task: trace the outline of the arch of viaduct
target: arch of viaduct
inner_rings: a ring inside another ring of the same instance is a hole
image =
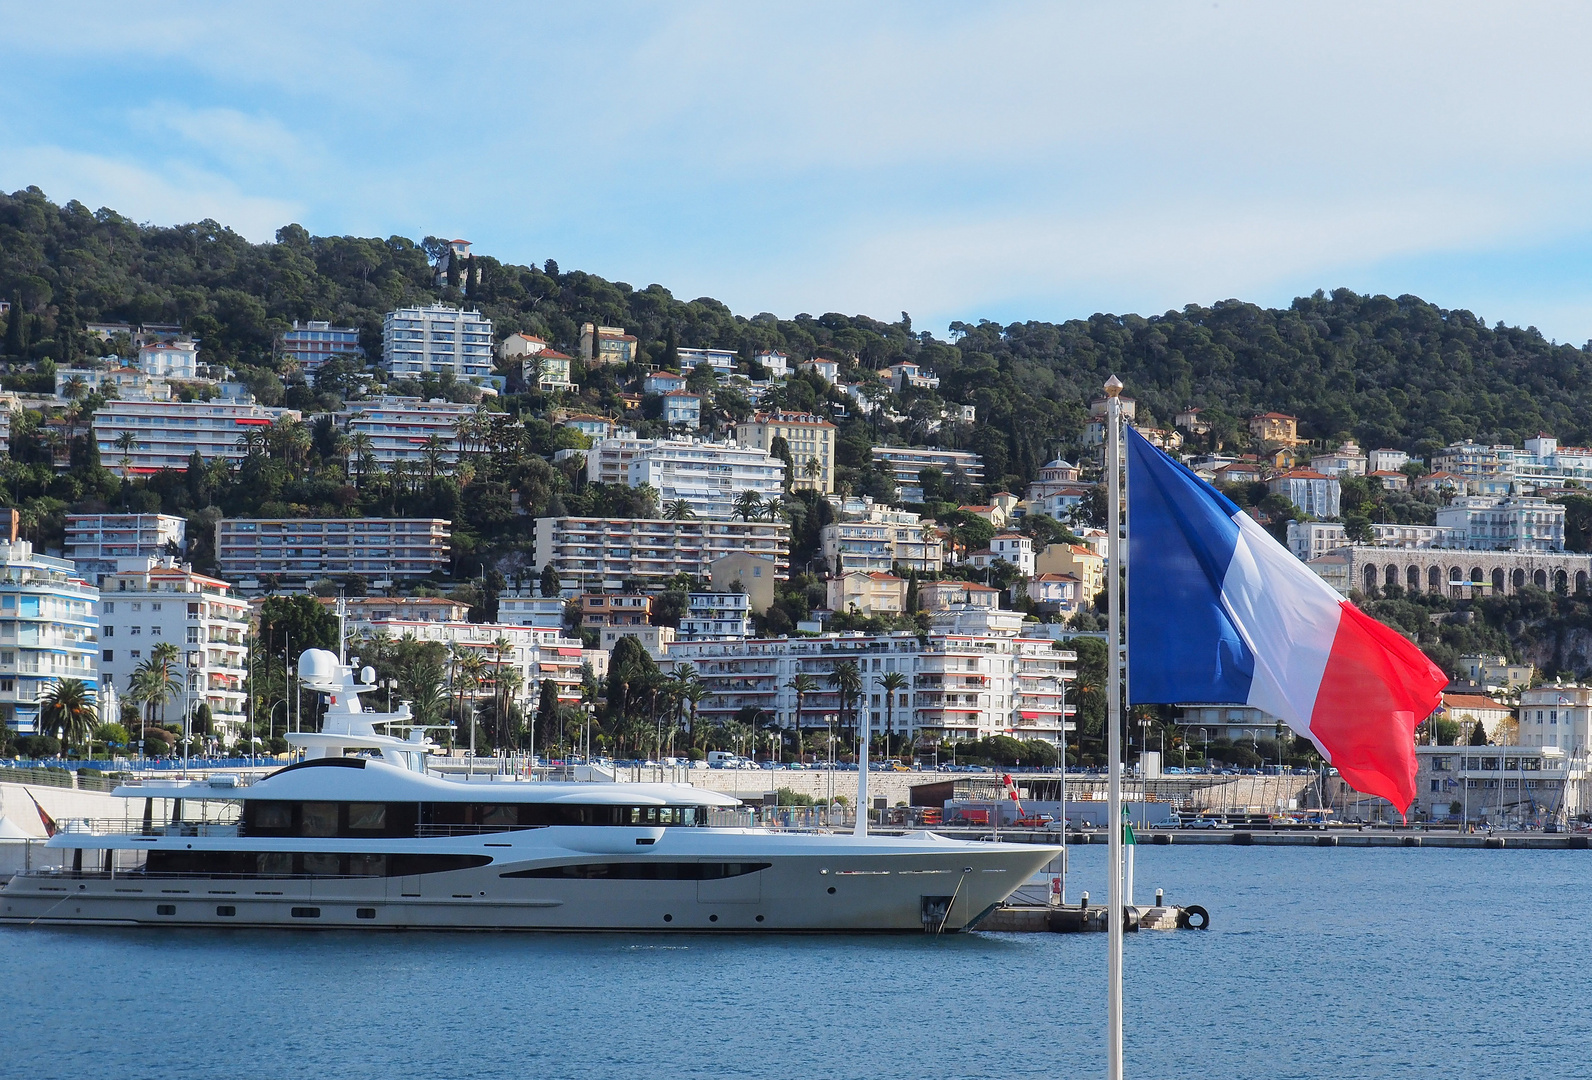
[[[1364,591],[1396,584],[1407,591],[1445,594],[1457,598],[1512,594],[1527,586],[1568,594],[1592,593],[1592,555],[1565,552],[1489,551],[1461,549],[1408,549],[1356,546],[1350,549],[1349,579],[1353,587]]]

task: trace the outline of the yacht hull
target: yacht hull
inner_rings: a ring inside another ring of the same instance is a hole
[[[500,849],[490,865],[403,877],[250,878],[56,872],[20,874],[0,893],[0,923],[45,925],[224,926],[404,930],[490,930],[618,932],[958,932],[969,928],[1060,853],[1055,848],[1007,844],[805,836],[771,837],[765,834],[749,845],[719,842],[694,845],[718,850],[624,858],[569,850],[526,858]],[[660,863],[687,876],[697,866],[755,868],[727,876],[661,878],[554,876],[566,868],[655,867]]]

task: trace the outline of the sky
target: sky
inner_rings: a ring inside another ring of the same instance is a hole
[[[1152,313],[1234,297],[1275,306],[1318,289],[1411,294],[1580,345],[1592,332],[1592,7],[1565,4],[1375,3],[719,4],[85,3],[0,0],[0,189],[30,187],[157,225],[213,218],[260,242],[291,221],[315,233],[461,237],[503,262],[556,262],[642,287],[657,281],[682,298],[713,295],[741,314],[863,313],[944,334],[952,321],[1062,320],[1102,311]]]

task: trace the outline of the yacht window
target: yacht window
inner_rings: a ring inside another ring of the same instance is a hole
[[[386,826],[387,807],[385,803],[356,803],[349,803],[349,830],[371,831],[384,830]]]
[[[354,876],[372,876],[377,877],[386,876],[386,866],[387,856],[383,854],[359,853],[349,855],[349,873]]]
[[[303,855],[303,872],[308,875],[315,876],[338,876],[341,872],[341,856],[337,853],[310,852]]]
[[[279,876],[287,876],[292,874],[293,870],[292,864],[293,858],[292,853],[286,852],[265,852],[259,854],[257,859],[258,873],[262,875]]]
[[[486,805],[481,808],[480,824],[487,826],[513,826],[519,824],[519,805]]]
[[[292,805],[284,802],[250,802],[248,806],[251,825],[259,829],[287,830],[292,828]]]
[[[302,818],[299,831],[300,835],[310,837],[329,837],[336,836],[338,832],[338,807],[336,803],[326,802],[307,802],[302,804]]]

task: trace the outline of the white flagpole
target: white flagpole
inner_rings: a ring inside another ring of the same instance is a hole
[[[1113,374],[1103,386],[1107,396],[1108,562],[1108,756],[1109,770],[1107,826],[1109,847],[1108,892],[1108,1080],[1123,1080],[1123,1006],[1124,858],[1122,825],[1121,590],[1122,545],[1121,532],[1121,383]]]

